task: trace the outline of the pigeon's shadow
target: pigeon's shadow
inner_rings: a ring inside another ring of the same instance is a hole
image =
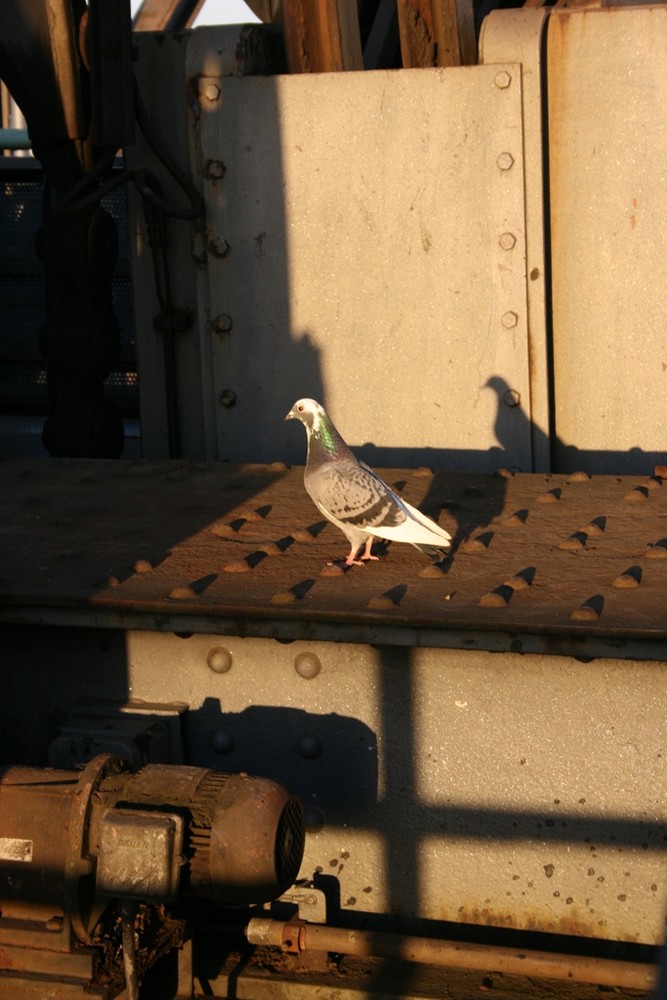
[[[664,464],[664,451],[646,451],[638,446],[626,449],[584,449],[564,441],[558,433],[558,415],[553,408],[549,418],[550,428],[546,434],[512,399],[513,391],[505,379],[498,375],[492,375],[485,384],[485,388],[492,390],[496,393],[496,414],[494,422],[494,433],[502,451],[510,455],[515,441],[525,439],[530,441],[532,457],[530,467],[521,470],[570,474],[580,471],[590,474],[650,474],[655,466]]]
[[[493,533],[487,529],[502,512],[505,504],[507,481],[506,475],[466,476],[438,471],[432,478],[428,492],[420,506],[421,510],[452,534],[450,546],[437,563],[444,572],[448,571],[457,552],[463,543],[471,538],[477,538],[482,545],[488,546]]]

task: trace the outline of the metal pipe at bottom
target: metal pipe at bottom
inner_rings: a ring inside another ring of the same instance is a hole
[[[435,966],[501,972],[506,974],[582,982],[605,986],[617,986],[646,991],[654,989],[657,971],[653,965],[609,959],[511,948],[442,940],[373,931],[363,931],[305,923],[301,921],[281,921],[262,918],[250,919],[246,932],[247,939],[252,944],[278,947],[287,952],[324,951],[361,957],[390,958]]]

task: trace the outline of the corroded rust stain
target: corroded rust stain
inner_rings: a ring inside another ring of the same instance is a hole
[[[441,918],[446,921],[454,921],[466,924],[497,927],[517,930],[574,936],[596,938],[600,936],[600,915],[583,913],[574,906],[570,907],[568,913],[558,916],[552,913],[515,907],[503,911],[492,905],[465,904],[444,912]],[[629,942],[638,940],[635,934],[622,939]]]

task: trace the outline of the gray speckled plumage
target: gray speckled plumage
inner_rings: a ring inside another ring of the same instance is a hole
[[[304,398],[297,401],[284,419],[299,419],[307,430],[308,450],[304,479],[305,489],[321,513],[345,534],[352,548],[344,562],[348,565],[361,565],[364,561],[378,558],[371,555],[371,547],[374,537],[411,544],[429,553],[447,548],[451,537],[443,528],[401,498],[365,464],[358,461],[337,430],[321,405],[313,399]],[[365,549],[359,560],[355,557],[364,543]]]

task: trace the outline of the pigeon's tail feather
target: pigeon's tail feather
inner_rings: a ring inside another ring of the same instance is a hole
[[[444,542],[448,546],[452,536],[446,530],[422,512],[402,499],[401,502],[413,518],[433,532],[442,540],[439,544],[441,548]]]
[[[405,520],[400,523],[385,527],[381,525],[367,526],[367,530],[375,536],[394,541],[409,543],[419,548],[442,549],[449,547],[451,537],[448,532],[422,513],[401,499],[400,503],[408,515]]]

